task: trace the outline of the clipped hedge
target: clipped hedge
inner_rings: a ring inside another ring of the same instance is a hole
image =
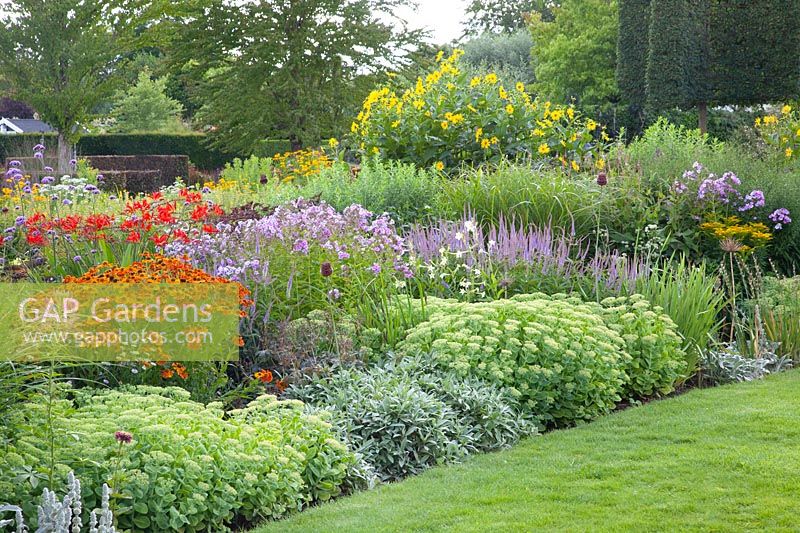
[[[201,170],[214,170],[222,168],[226,163],[244,154],[231,154],[206,146],[206,135],[201,133],[173,134],[91,134],[82,136],[77,145],[77,151],[80,157],[103,155],[186,155],[194,166]],[[32,147],[44,139],[44,144],[55,154],[56,136],[52,134],[45,135],[37,134],[25,134],[21,135],[0,135],[0,159],[32,155]],[[271,157],[276,154],[291,150],[291,142],[283,140],[262,140],[253,154],[262,157]]]
[[[82,482],[85,510],[98,507],[101,485],[108,482],[121,497],[113,508],[119,531],[228,531],[230,526],[282,516],[316,501],[323,501],[337,495],[356,458],[336,439],[331,425],[314,416],[304,415],[302,402],[276,400],[274,396],[263,395],[242,409],[224,413],[221,403],[202,404],[190,400],[188,391],[174,387],[131,387],[126,390],[75,391],[76,400],[56,399],[53,405],[55,444],[55,477],[61,483],[71,469]],[[22,505],[27,516],[36,516],[35,504],[39,501],[50,462],[46,422],[48,403],[42,399],[24,404],[14,412],[3,432],[9,443],[0,450],[0,501]],[[115,441],[116,431],[126,431],[133,437],[129,445]],[[19,480],[17,476],[26,471],[36,472],[38,484]]]

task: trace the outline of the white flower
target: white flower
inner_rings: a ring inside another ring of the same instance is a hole
[[[464,239],[464,234],[461,232],[457,232],[455,235],[455,239],[459,241],[465,240]]]
[[[468,232],[473,234],[477,233],[477,225],[474,221],[470,220],[469,220],[465,222],[464,226],[467,231]]]
[[[489,240],[488,243],[488,248],[491,249],[497,244],[496,241],[492,240]]]

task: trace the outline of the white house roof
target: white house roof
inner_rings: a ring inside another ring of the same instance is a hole
[[[0,118],[0,134],[42,133],[46,133],[56,131],[50,125],[40,120],[32,119]]]

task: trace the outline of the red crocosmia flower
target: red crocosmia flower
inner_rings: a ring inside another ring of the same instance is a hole
[[[108,215],[104,214],[93,214],[86,217],[85,224],[87,228],[94,231],[98,231],[111,226],[114,219]]]
[[[174,204],[165,204],[157,207],[157,213],[156,217],[159,222],[165,224],[173,224],[176,220],[173,213],[174,213],[175,208]]]
[[[218,232],[218,230],[214,225],[210,224],[204,224],[203,227],[203,231],[206,233],[213,234]]]
[[[204,205],[197,205],[191,213],[191,217],[194,221],[198,221],[204,219],[208,214],[208,206]]]
[[[212,209],[213,214],[217,216],[222,216],[226,213],[224,211],[219,205],[215,204]]]
[[[163,247],[167,244],[168,240],[168,236],[164,234],[162,235],[157,235],[152,237],[152,240],[156,247]]]
[[[34,246],[45,246],[45,240],[42,234],[37,230],[28,233],[26,238],[28,243]]]
[[[58,225],[61,230],[66,233],[73,233],[77,230],[79,225],[81,221],[81,217],[76,215],[70,215],[60,219],[59,218]]]
[[[192,192],[186,189],[180,189],[179,195],[183,198],[189,203],[197,203],[202,201],[202,194],[198,192]]]
[[[179,240],[184,243],[186,243],[190,242],[189,236],[188,235],[185,231],[178,229],[177,229],[173,231],[173,235],[175,239]]]
[[[127,242],[136,243],[140,242],[141,240],[141,234],[137,231],[131,231],[128,235],[126,239]]]
[[[151,194],[150,197],[153,201],[157,201],[162,199],[163,198],[163,194],[159,191],[158,191]]]

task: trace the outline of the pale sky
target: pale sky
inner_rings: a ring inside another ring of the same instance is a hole
[[[461,37],[463,30],[462,24],[465,18],[465,10],[469,0],[418,0],[418,6],[414,8],[401,8],[397,14],[407,20],[411,28],[426,28],[430,30],[431,42],[438,44],[444,44]]]

